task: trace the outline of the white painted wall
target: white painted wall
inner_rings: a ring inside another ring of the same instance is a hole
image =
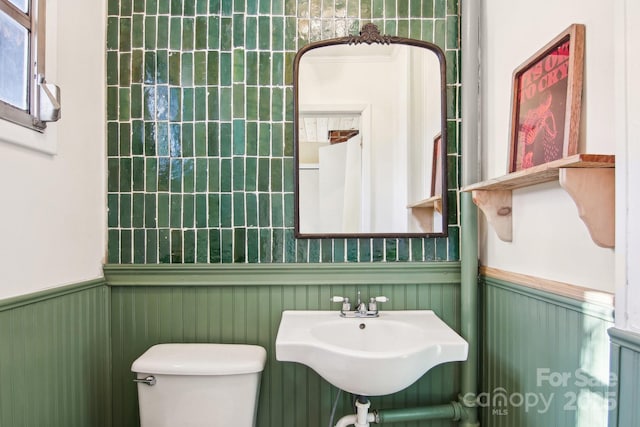
[[[640,73],[640,28],[637,23],[640,18],[640,3],[636,0],[621,0],[615,2],[615,67],[614,85],[615,91],[615,132],[617,151],[616,173],[617,211],[616,237],[616,326],[620,328],[640,332],[640,256],[640,193],[637,188],[640,178],[640,98],[640,84],[637,78]]]
[[[585,153],[612,154],[616,152],[613,82],[614,46],[614,12],[612,3],[597,0],[485,0],[481,13],[481,109],[482,179],[503,176],[507,169],[512,71],[572,23],[581,23],[586,25],[585,72],[580,147]],[[511,243],[500,241],[481,216],[480,256],[482,265],[611,292],[614,288],[615,254],[613,250],[600,248],[592,242],[572,200],[555,182],[513,191],[513,239]]]
[[[106,238],[105,165],[105,34],[106,6],[104,0],[89,1],[79,0],[47,0],[47,81],[61,86],[62,118],[58,123],[50,124],[46,132],[44,144],[57,152],[53,155],[6,142],[6,139],[32,139],[31,144],[38,144],[38,138],[32,138],[30,131],[0,120],[0,163],[1,206],[0,211],[0,298],[25,294],[44,289],[101,277]]]

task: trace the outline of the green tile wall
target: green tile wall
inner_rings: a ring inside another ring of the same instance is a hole
[[[457,211],[459,110],[458,0],[109,0],[107,24],[108,263],[241,263],[415,261],[458,260],[459,232]],[[356,33],[362,24],[373,20],[386,34],[412,37],[435,42],[445,50],[448,64],[449,195],[449,237],[432,239],[358,239],[296,240],[293,233],[293,148],[292,61],[297,49],[312,41]]]

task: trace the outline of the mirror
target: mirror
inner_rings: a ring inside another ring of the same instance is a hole
[[[294,66],[295,222],[296,237],[421,237],[446,235],[446,175],[446,66],[443,52],[435,45],[425,41],[381,35],[374,24],[366,24],[358,36],[351,36],[312,43],[302,48],[295,57]]]

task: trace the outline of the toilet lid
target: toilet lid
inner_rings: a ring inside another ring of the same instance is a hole
[[[178,344],[157,344],[150,348],[136,360],[132,364],[131,371],[138,373],[175,375],[229,375],[259,372],[263,370],[266,360],[266,352],[264,348],[256,345],[226,344],[208,344],[200,343]]]

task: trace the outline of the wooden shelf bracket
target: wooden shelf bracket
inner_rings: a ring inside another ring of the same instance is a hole
[[[434,211],[442,213],[442,196],[434,196],[429,198],[412,203],[406,207],[410,209],[413,216],[418,222],[422,231],[427,232],[434,232]]]
[[[473,190],[472,195],[473,201],[483,212],[487,220],[501,240],[508,242],[512,241],[512,190]]]
[[[593,241],[600,247],[615,248],[615,168],[560,168],[559,181],[561,186],[573,199],[578,209],[579,216],[585,224]]]

